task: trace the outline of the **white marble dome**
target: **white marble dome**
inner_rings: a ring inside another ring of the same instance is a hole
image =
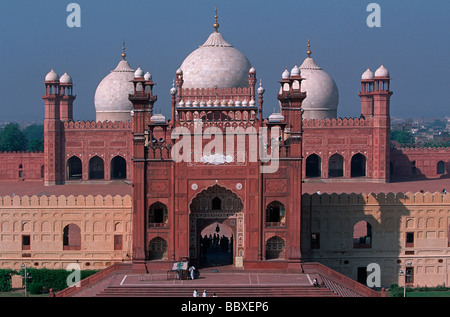
[[[270,123],[276,123],[283,122],[285,118],[284,117],[281,113],[277,112],[273,112],[269,117],[268,119]]]
[[[60,81],[60,83],[65,84],[72,84],[73,82],[72,83],[72,78],[66,73],[65,73],[61,76]]]
[[[127,121],[131,120],[131,110],[134,108],[128,96],[134,92],[134,88],[133,83],[129,82],[134,79],[135,71],[130,66],[126,60],[121,60],[116,68],[101,81],[96,90],[94,100],[95,98],[96,120],[99,121]]]
[[[335,83],[331,76],[315,63],[314,59],[308,56],[299,68],[300,69],[302,78],[304,79],[301,84],[302,92],[306,92],[306,97],[302,103],[302,107],[305,111],[303,117],[305,119],[314,119],[337,118],[337,110],[339,99],[339,93]]]
[[[249,87],[248,79],[249,71],[253,68],[249,61],[242,53],[227,42],[226,42],[221,33],[214,31],[208,38],[206,42],[188,56],[186,58],[180,67],[182,71],[184,83],[182,88],[211,88],[215,87],[220,88]]]
[[[361,79],[364,80],[370,80],[374,79],[374,73],[368,68],[362,75]]]
[[[389,77],[390,75],[388,69],[386,68],[382,65],[381,64],[380,68],[377,69],[375,73],[375,77]]]
[[[45,81],[48,82],[54,81],[53,82],[59,81],[59,77],[57,73],[52,69],[51,70],[45,77]]]

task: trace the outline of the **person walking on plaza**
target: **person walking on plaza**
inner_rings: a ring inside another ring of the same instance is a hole
[[[192,265],[189,269],[191,279],[194,280],[195,278],[195,267],[193,266]]]
[[[207,297],[207,294],[206,290],[204,290],[202,296],[203,297]]]

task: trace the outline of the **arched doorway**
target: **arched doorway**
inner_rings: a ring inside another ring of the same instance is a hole
[[[200,267],[211,266],[228,265],[241,266],[244,253],[243,236],[244,238],[244,225],[243,204],[240,198],[232,191],[218,185],[215,185],[202,191],[195,196],[190,205],[190,215],[189,242],[190,262]]]
[[[306,177],[309,178],[314,178],[321,177],[321,157],[316,154],[312,154],[307,157],[306,162]]]
[[[339,154],[335,153],[329,158],[329,162],[328,166],[329,166],[328,172],[328,176],[329,178],[338,177],[343,177],[344,175],[344,158]]]
[[[363,154],[359,153],[357,153],[352,157],[351,162],[351,177],[365,177],[366,175],[366,158]]]
[[[89,179],[104,179],[104,163],[103,159],[98,156],[93,156],[89,161]]]
[[[76,156],[73,156],[68,159],[67,164],[67,179],[69,180],[82,179],[82,164],[81,159]]]
[[[111,161],[111,179],[125,179],[127,178],[127,174],[126,161],[123,157],[119,156],[115,156]]]
[[[200,234],[200,260],[201,266],[210,267],[229,265],[233,264],[233,251],[234,235],[232,230],[227,226],[219,222],[214,222],[203,229]]]

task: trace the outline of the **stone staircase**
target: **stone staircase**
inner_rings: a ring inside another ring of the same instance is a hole
[[[326,287],[300,286],[228,286],[212,287],[208,284],[207,289],[208,297],[212,297],[214,293],[219,297],[233,297],[237,298],[254,297],[341,297]],[[154,286],[149,287],[131,286],[109,286],[100,292],[96,297],[192,297],[194,288],[191,286],[177,286],[172,287],[162,286],[158,287]],[[202,296],[203,288],[198,287],[199,296]]]
[[[116,264],[81,281],[81,288],[68,288],[52,295],[58,297],[156,297],[160,298],[193,297],[194,288],[198,291],[201,297],[203,290],[207,291],[208,297],[212,297],[214,293],[219,297],[233,297],[237,298],[256,297],[385,297],[384,293],[376,292],[337,272],[318,263],[303,263],[302,272],[290,273],[277,270],[260,271],[229,269],[221,268],[220,274],[217,270],[204,271],[198,280],[190,280],[168,279],[166,271],[154,271],[144,274],[136,274],[131,263]],[[311,282],[314,277],[318,279],[321,287],[314,287]]]

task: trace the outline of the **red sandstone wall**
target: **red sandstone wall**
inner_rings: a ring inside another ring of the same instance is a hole
[[[109,181],[111,173],[111,160],[116,156],[122,156],[127,162],[127,179],[131,179],[132,161],[131,163],[132,151],[132,143],[131,122],[91,122],[66,122],[64,126],[64,131],[65,145],[64,154],[66,170],[67,175],[67,160],[74,155],[81,159],[83,168],[82,179],[89,180],[89,161],[92,157],[97,156],[101,157],[104,162],[104,179]]]
[[[356,118],[345,119],[340,119],[310,120],[303,120],[303,141],[303,156],[305,161],[313,153],[317,154],[321,159],[321,178],[328,178],[328,165],[330,157],[336,153],[342,155],[344,159],[344,174],[343,178],[349,179],[351,170],[350,166],[352,156],[357,153],[363,154],[367,160],[367,178],[372,178],[373,128],[371,120],[360,119]],[[303,177],[306,178],[306,164],[303,164]]]
[[[0,154],[0,179],[5,180],[39,180],[43,179],[43,174],[41,174],[41,169],[44,164],[44,152],[4,152]]]
[[[391,171],[393,170],[392,179],[412,179],[435,178],[443,178],[450,177],[450,148],[391,148],[391,160],[392,164]],[[438,174],[437,166],[440,161],[444,162],[445,169],[443,174]]]

